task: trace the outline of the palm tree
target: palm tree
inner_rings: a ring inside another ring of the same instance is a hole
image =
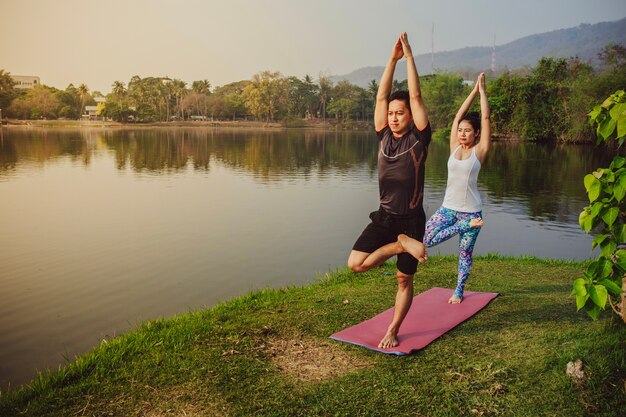
[[[171,91],[175,97],[176,108],[182,119],[184,119],[184,116],[181,105],[182,99],[187,93],[186,84],[183,80],[174,79],[171,83]]]
[[[112,90],[113,94],[114,94],[119,97],[123,96],[126,90],[125,88],[125,84],[123,82],[119,81],[115,81],[112,85],[113,89]]]
[[[209,81],[205,79],[203,80],[193,81],[192,86],[192,90],[195,92],[202,94],[209,95],[210,93],[211,85]]]
[[[86,84],[82,83],[78,88],[78,92],[81,100],[81,105],[80,114],[81,118],[84,111],[85,103],[89,95],[89,90]]]

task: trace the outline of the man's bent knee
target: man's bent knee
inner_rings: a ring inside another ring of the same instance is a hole
[[[368,253],[353,250],[350,255],[347,264],[348,268],[357,273],[369,270],[363,266],[363,264],[369,255]]]
[[[358,263],[352,262],[349,260],[347,265],[349,269],[356,273],[364,272],[367,270],[362,266],[363,265]]]

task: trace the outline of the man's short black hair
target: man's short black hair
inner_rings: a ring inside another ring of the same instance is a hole
[[[388,99],[388,103],[390,103],[394,100],[399,100],[404,102],[409,112],[411,111],[410,104],[410,96],[408,91],[404,90],[401,90],[391,93]]]

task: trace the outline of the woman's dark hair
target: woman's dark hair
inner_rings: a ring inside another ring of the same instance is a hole
[[[391,94],[390,95],[388,99],[388,103],[390,103],[394,100],[397,100],[404,101],[404,102],[406,106],[410,113],[411,110],[410,105],[410,99],[409,92],[405,90],[399,90],[401,91],[396,91]]]
[[[460,121],[459,123],[463,121],[468,121],[471,125],[474,130],[475,131],[479,131],[481,126],[479,114],[475,112],[470,112],[472,113],[466,113]]]

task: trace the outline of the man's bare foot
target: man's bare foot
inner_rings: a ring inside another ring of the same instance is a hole
[[[483,220],[480,218],[475,218],[470,220],[470,228],[479,228],[483,226],[484,224]]]
[[[397,334],[390,330],[388,330],[386,334],[383,338],[378,345],[378,348],[389,348],[398,346]]]
[[[462,302],[462,298],[458,296],[455,294],[453,294],[448,301],[448,304],[458,304]]]
[[[422,264],[426,262],[428,258],[428,254],[426,249],[422,242],[420,242],[404,234],[400,234],[398,237],[398,241],[404,250],[406,252],[410,254]]]

